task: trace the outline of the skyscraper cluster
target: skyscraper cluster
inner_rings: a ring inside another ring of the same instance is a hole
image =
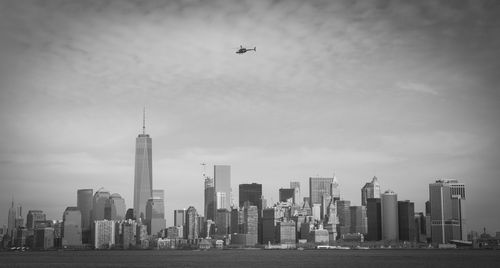
[[[245,183],[238,186],[239,200],[233,201],[231,182],[231,165],[213,165],[213,177],[203,174],[204,190],[203,194],[204,206],[201,212],[192,206],[174,211],[174,225],[167,228],[165,217],[165,191],[153,188],[152,171],[152,138],[146,133],[144,121],[142,132],[136,139],[135,152],[134,192],[133,208],[128,209],[122,196],[104,189],[77,189],[76,206],[68,206],[62,214],[62,221],[48,221],[42,210],[28,210],[25,224],[21,205],[15,206],[14,199],[8,213],[8,225],[2,229],[2,245],[30,246],[44,249],[56,247],[67,248],[141,248],[156,247],[179,248],[197,246],[210,247],[209,241],[218,246],[231,246],[252,247],[259,244],[293,247],[298,243],[311,243],[319,245],[334,245],[340,241],[383,241],[391,243],[399,242],[445,244],[466,239],[466,225],[464,208],[465,196],[465,185],[455,180],[439,180],[429,185],[429,197],[425,212],[415,212],[414,203],[408,200],[398,200],[398,194],[390,190],[382,191],[378,178],[374,177],[361,188],[361,206],[353,206],[350,200],[342,199],[341,186],[335,174],[331,177],[309,177],[309,196],[304,196],[300,181],[291,181],[288,187],[278,188],[279,202],[268,204],[262,193],[263,185],[259,183]]]

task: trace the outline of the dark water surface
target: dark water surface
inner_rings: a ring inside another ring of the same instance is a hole
[[[400,267],[408,268],[413,267],[496,267],[500,267],[500,250],[423,250],[306,250],[302,251],[292,250],[244,250],[204,251],[84,251],[20,252],[0,252],[0,267],[257,267],[261,268],[268,267]]]

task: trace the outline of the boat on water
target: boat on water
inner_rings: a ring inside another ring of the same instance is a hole
[[[350,247],[338,246],[333,246],[323,245],[319,245],[318,244],[317,249],[322,249],[339,250],[346,250],[351,249]]]

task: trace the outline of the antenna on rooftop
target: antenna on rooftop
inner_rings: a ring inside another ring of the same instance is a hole
[[[200,165],[204,166],[203,167],[203,177],[205,180],[206,176],[206,163],[201,163]]]
[[[143,108],[143,135],[145,135],[145,105]]]

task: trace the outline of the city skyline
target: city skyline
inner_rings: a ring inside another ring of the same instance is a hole
[[[382,1],[364,2],[275,2],[267,1],[236,3],[154,2],[140,3],[121,1],[107,4],[47,1],[5,2],[0,3],[0,123],[5,130],[0,145],[0,224],[6,224],[12,197],[27,210],[43,210],[49,219],[61,219],[65,208],[77,205],[77,189],[107,189],[122,196],[128,209],[133,207],[134,139],[141,131],[142,109],[145,104],[148,114],[148,131],[155,140],[152,156],[153,189],[165,189],[165,210],[168,226],[173,224],[173,210],[192,206],[202,212],[204,185],[200,163],[231,166],[231,187],[236,201],[238,184],[260,182],[267,202],[278,201],[278,188],[287,188],[291,181],[300,181],[302,197],[308,195],[308,177],[330,177],[335,173],[339,181],[341,198],[360,206],[361,187],[376,175],[382,192],[391,188],[401,199],[414,201],[416,212],[424,211],[424,203],[429,199],[428,184],[438,179],[457,179],[466,185],[468,193],[466,207],[469,229],[498,231],[500,216],[491,213],[500,199],[494,191],[500,187],[500,137],[498,77],[500,37],[498,4],[485,1],[420,2],[414,3]],[[235,55],[233,47],[259,46],[256,52]]]

